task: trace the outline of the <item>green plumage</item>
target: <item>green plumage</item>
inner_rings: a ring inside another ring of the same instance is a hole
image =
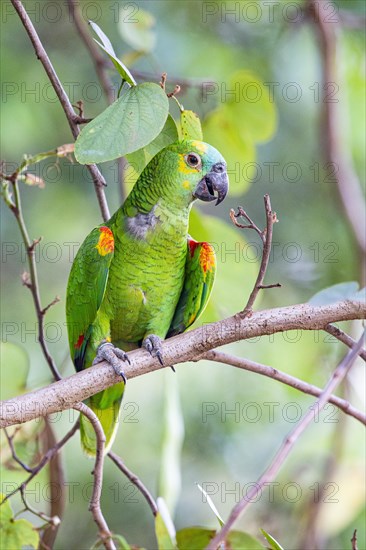
[[[213,248],[207,243],[196,243],[187,234],[190,208],[194,199],[213,200],[210,180],[205,188],[206,174],[218,175],[211,170],[225,165],[224,160],[217,150],[206,144],[195,141],[183,141],[171,145],[157,154],[143,171],[129,196],[108,222],[94,229],[86,238],[74,260],[68,283],[66,310],[71,355],[77,371],[91,366],[100,344],[107,339],[126,352],[140,346],[148,335],[155,335],[162,339],[184,331],[193,323],[204,309],[212,288],[216,266]],[[99,417],[106,435],[108,451],[114,438],[124,386],[122,382],[92,397],[87,402]],[[81,417],[82,446],[87,454],[95,455],[95,439],[94,432],[88,421]],[[200,164],[193,166],[198,158]]]

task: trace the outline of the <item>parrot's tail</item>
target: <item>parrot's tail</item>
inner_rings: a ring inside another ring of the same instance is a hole
[[[108,408],[97,408],[93,403],[93,397],[85,402],[91,408],[98,418],[103,429],[106,439],[105,443],[104,454],[108,453],[114,441],[119,424],[120,412],[120,407],[122,399],[122,396],[116,400]],[[94,428],[91,423],[85,415],[81,414],[80,417],[80,426],[81,442],[82,448],[86,455],[92,458],[96,457],[97,440]]]

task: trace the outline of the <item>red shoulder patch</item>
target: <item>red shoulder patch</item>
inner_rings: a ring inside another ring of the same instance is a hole
[[[74,347],[77,349],[79,349],[82,345],[84,340],[84,336],[85,335],[81,334],[78,339]]]
[[[100,233],[101,233],[96,247],[100,255],[104,256],[114,251],[114,237],[112,231],[106,226],[99,227]]]
[[[216,263],[216,259],[215,254],[213,248],[209,243],[205,242],[203,242],[202,244],[201,242],[200,260],[200,264],[205,273],[208,269],[208,271],[210,271],[215,267]]]
[[[213,247],[209,243],[205,242],[198,242],[190,238],[188,241],[190,256],[193,257],[195,252],[198,247],[200,248],[199,259],[200,265],[204,272],[210,271],[214,268],[216,264],[216,260],[215,253]]]

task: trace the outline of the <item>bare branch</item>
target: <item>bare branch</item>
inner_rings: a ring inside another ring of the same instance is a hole
[[[93,472],[94,480],[92,496],[90,501],[89,508],[98,527],[99,531],[99,535],[104,545],[107,550],[117,550],[113,542],[111,533],[101,510],[100,501],[102,489],[103,477],[104,454],[105,442],[105,435],[101,423],[96,415],[88,406],[81,402],[74,405],[73,408],[83,414],[91,423],[95,432],[96,438],[96,455],[95,464]]]
[[[278,287],[282,287],[279,283],[268,285],[263,284],[264,279],[267,269],[271,250],[273,229],[273,224],[278,221],[275,212],[272,212],[271,204],[269,195],[267,193],[264,197],[264,201],[266,214],[266,230],[261,231],[258,227],[243,209],[239,207],[237,215],[232,209],[230,215],[231,219],[236,226],[243,229],[254,229],[259,235],[263,244],[263,250],[261,263],[258,275],[255,284],[244,309],[239,315],[243,318],[251,315],[254,303],[258,294],[261,289]],[[237,221],[237,217],[244,217],[249,222],[247,225],[241,224]]]
[[[324,328],[324,332],[325,331],[336,338],[350,348],[354,347],[356,343],[356,341],[347,334],[337,327],[331,324],[329,324]],[[362,349],[359,354],[361,358],[365,361],[366,361],[366,350]]]
[[[312,421],[314,417],[314,409],[318,414],[328,401],[330,396],[345,377],[356,359],[362,346],[364,333],[353,349],[349,351],[336,368],[321,394],[319,398],[303,417],[294,429],[286,437],[271,463],[253,487],[243,499],[238,502],[231,512],[227,521],[220,531],[210,542],[205,550],[216,550],[223,541],[233,525],[262,489],[273,480],[289,454],[302,434]]]
[[[60,380],[61,376],[58,370],[55,362],[48,349],[44,333],[44,317],[49,308],[59,300],[58,297],[46,307],[42,308],[38,281],[38,277],[35,256],[35,247],[40,243],[41,238],[31,241],[29,237],[26,225],[23,216],[20,195],[17,181],[14,179],[12,183],[14,194],[14,207],[10,208],[16,219],[25,247],[27,255],[29,269],[30,273],[24,273],[22,277],[22,283],[30,289],[32,295],[38,323],[38,341],[41,347],[44,356],[53,375],[56,380]]]
[[[17,455],[14,447],[13,440],[16,433],[16,430],[11,437],[10,435],[9,437],[8,431],[4,427],[4,432],[10,449],[13,460],[19,464],[26,472],[31,473],[32,473],[33,469],[24,463]]]
[[[34,47],[37,57],[41,62],[58,97],[67,118],[74,139],[76,139],[80,131],[76,121],[78,120],[71,103],[54,69],[50,60],[28,15],[21,1],[22,0],[11,0],[12,3]],[[110,218],[110,214],[104,191],[104,187],[106,184],[105,179],[95,164],[86,165],[92,177],[96,194],[104,222]]]
[[[48,463],[55,455],[76,432],[79,428],[79,421],[77,421],[71,429],[60,441],[45,454],[40,462],[36,467],[32,468],[32,472],[30,476],[19,486],[10,493],[5,496],[4,501],[12,496],[23,488],[25,488],[28,484]]]
[[[321,388],[303,381],[286,373],[280,371],[272,367],[255,362],[248,359],[239,358],[216,350],[211,350],[199,358],[226,364],[274,379],[309,395],[316,396],[320,396],[322,392]],[[366,415],[352,406],[349,402],[335,395],[331,395],[328,401],[336,406],[346,414],[353,417],[366,425]]]
[[[337,57],[336,52],[337,42],[336,33],[337,23],[326,19],[330,3],[328,2],[328,8],[324,9],[324,3],[313,0],[308,0],[308,9],[315,16],[310,18],[314,25],[319,38],[321,59],[323,66],[324,97],[322,103],[324,107],[324,128],[320,131],[325,140],[325,155],[329,164],[335,168],[334,173],[339,193],[344,210],[359,246],[364,253],[366,252],[365,202],[360,183],[352,163],[351,155],[347,149],[344,139],[344,126],[340,101],[330,101],[327,96],[332,89],[327,87],[339,82],[339,75],[337,71]]]
[[[358,550],[357,539],[357,529],[355,529],[353,533],[353,535],[351,539],[352,546],[352,550]]]
[[[154,516],[156,516],[158,512],[158,507],[149,491],[144,485],[137,475],[132,472],[124,463],[122,459],[116,454],[112,451],[109,451],[108,456],[116,465],[122,472],[139,490],[146,500],[151,509]]]
[[[166,340],[162,344],[164,363],[166,367],[191,360],[205,352],[228,343],[291,330],[320,330],[330,323],[365,318],[366,314],[366,303],[351,300],[323,306],[313,306],[309,304],[303,304],[254,312],[250,318],[242,318],[238,314],[221,321],[203,326],[189,332]],[[81,401],[121,381],[107,362],[103,362],[43,388],[0,403],[0,428],[28,421],[35,418],[70,408],[77,402]],[[131,363],[123,363],[123,369],[127,378],[133,378],[162,368],[158,360],[152,357],[144,350],[139,349],[128,353]]]

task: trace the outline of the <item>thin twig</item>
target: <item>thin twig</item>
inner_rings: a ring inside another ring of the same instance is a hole
[[[343,331],[337,327],[331,324],[328,324],[324,329],[326,332],[333,336],[341,342],[350,348],[354,347],[356,343],[356,341]],[[359,354],[361,358],[365,361],[366,361],[366,350],[362,348]]]
[[[156,516],[158,512],[158,507],[149,491],[144,485],[137,475],[132,472],[124,463],[122,459],[116,454],[112,451],[109,451],[108,456],[116,465],[122,472],[139,490],[146,500],[151,509],[154,516]]]
[[[314,411],[318,414],[324,407],[329,400],[331,395],[345,377],[356,359],[362,346],[364,333],[354,348],[350,350],[336,368],[321,394],[319,398],[285,439],[269,466],[243,499],[238,502],[231,512],[227,521],[220,531],[210,542],[205,550],[216,550],[221,542],[222,543],[234,524],[251,502],[254,502],[260,491],[269,483],[273,480],[289,454],[302,434],[312,421],[314,417]]]
[[[90,422],[95,432],[96,438],[96,453],[95,464],[93,472],[94,479],[92,496],[90,501],[89,508],[98,527],[99,531],[99,535],[104,545],[107,550],[117,550],[112,539],[112,534],[103,515],[100,504],[100,500],[102,491],[104,456],[104,451],[106,438],[101,424],[97,416],[88,406],[81,402],[74,405],[73,408],[85,416]]]
[[[60,518],[57,516],[48,516],[44,513],[36,510],[27,502],[25,492],[25,487],[21,485],[20,491],[21,499],[24,505],[26,510],[37,516],[41,519],[45,521],[50,524],[50,528],[54,528],[58,526],[60,522]]]
[[[353,533],[353,535],[351,539],[352,546],[352,550],[358,550],[357,539],[357,529],[355,529]]]
[[[211,350],[198,358],[201,359],[223,363],[245,370],[259,374],[278,381],[309,395],[316,396],[320,396],[323,390],[316,386],[308,383],[272,367],[255,362],[248,359],[241,358],[222,352],[215,350]],[[336,406],[346,414],[353,417],[366,426],[366,415],[361,411],[355,408],[346,400],[332,394],[329,398],[329,402]]]
[[[60,441],[44,455],[42,459],[36,467],[32,468],[32,472],[21,485],[5,496],[4,501],[5,501],[23,488],[25,488],[29,483],[48,463],[55,455],[76,432],[79,428],[79,420],[74,425]]]
[[[261,231],[258,227],[243,209],[239,207],[237,215],[232,209],[230,215],[231,219],[237,227],[244,229],[252,229],[256,231],[262,240],[263,246],[262,259],[258,275],[255,284],[245,307],[239,314],[241,318],[243,318],[251,315],[253,310],[253,305],[260,290],[266,288],[272,288],[282,286],[278,283],[273,285],[264,285],[263,282],[267,269],[271,251],[273,228],[273,224],[278,221],[275,212],[272,212],[272,209],[269,195],[267,193],[264,197],[264,201],[266,214],[266,230]],[[237,220],[238,217],[243,217],[250,223],[246,224],[240,224]]]
[[[78,118],[66,93],[41,42],[32,22],[20,0],[11,0],[12,3],[34,47],[37,57],[41,62],[58,97],[67,118],[74,139],[76,139],[80,131],[77,122]],[[110,218],[110,214],[104,191],[104,187],[106,184],[105,179],[95,164],[86,165],[92,177],[96,194],[104,222]]]
[[[35,248],[41,239],[30,240],[25,222],[23,216],[20,195],[17,181],[13,181],[14,205],[10,207],[16,219],[25,247],[27,255],[30,274],[23,274],[23,282],[30,290],[32,295],[38,323],[38,340],[44,356],[55,379],[60,381],[61,377],[54,360],[48,349],[44,333],[44,317],[47,311],[53,304],[57,303],[58,299],[56,299],[50,304],[46,308],[42,308],[38,281],[38,277],[35,256]]]
[[[9,435],[6,428],[4,428],[4,432],[10,449],[13,460],[19,464],[26,472],[31,473],[32,473],[33,469],[24,463],[17,455],[14,447],[13,440],[16,433],[16,430],[12,436],[9,436]]]

